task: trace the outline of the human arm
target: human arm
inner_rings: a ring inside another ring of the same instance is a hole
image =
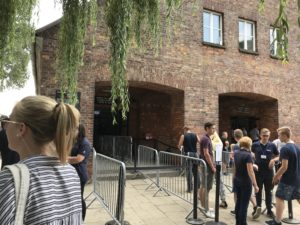
[[[282,159],[281,164],[281,166],[275,175],[274,175],[272,183],[275,185],[278,184],[281,177],[286,171],[288,167],[288,160],[286,159]]]
[[[179,140],[178,147],[179,150],[182,151],[182,148],[184,139],[184,135],[181,135]]]
[[[271,161],[270,159],[269,165],[269,169],[272,169],[274,166],[277,160],[278,161],[279,160],[279,156],[274,157]]]
[[[81,154],[77,154],[76,156],[69,156],[68,159],[68,163],[73,164],[77,164],[81,162],[85,159],[85,156]]]
[[[255,190],[255,194],[256,193],[260,190],[259,189],[257,185],[255,176],[253,168],[253,163],[248,163],[246,164],[247,166],[247,171],[250,178],[252,182],[252,184]]]
[[[279,158],[279,152],[275,144],[274,143],[270,143],[272,144],[272,148],[273,156],[269,163],[269,169],[273,169],[274,166],[277,160],[278,162]]]
[[[213,172],[214,174],[216,171],[215,167],[211,159],[211,157],[209,153],[209,149],[208,148],[204,148],[203,151],[205,159],[205,161],[206,161],[208,165],[206,166],[209,166]]]
[[[72,154],[73,156],[68,157],[68,162],[71,164],[77,164],[82,162],[85,158],[89,156],[91,149],[91,147],[88,141],[87,140],[83,140],[80,145],[79,145],[74,149],[72,150]]]

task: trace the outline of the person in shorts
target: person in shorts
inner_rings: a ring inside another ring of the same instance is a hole
[[[279,137],[280,141],[286,143],[280,150],[280,156],[281,166],[274,176],[273,179],[273,185],[279,184],[275,195],[276,197],[276,217],[272,220],[266,221],[266,224],[273,225],[282,225],[281,220],[283,216],[284,207],[285,205],[284,201],[288,201],[296,199],[300,205],[300,148],[295,144],[290,142],[291,134],[291,129],[288,127],[282,127],[277,130]]]
[[[209,193],[212,188],[214,175],[216,171],[215,164],[214,166],[213,159],[213,149],[211,140],[210,136],[214,134],[215,130],[215,126],[213,123],[207,122],[204,126],[205,133],[203,136],[200,141],[200,158],[204,160],[207,166],[207,172],[206,176],[207,180],[207,184],[205,188],[204,179],[205,174],[202,173],[204,177],[201,177],[201,184],[200,188],[199,193],[200,202],[202,206],[205,206],[205,194],[207,190],[207,196],[209,196]],[[213,217],[215,216],[210,216]]]

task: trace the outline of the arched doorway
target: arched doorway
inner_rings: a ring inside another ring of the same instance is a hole
[[[121,120],[121,114],[117,116],[117,125],[112,125],[112,117],[110,109],[111,105],[110,98],[110,91],[111,87],[109,83],[105,82],[100,82],[96,83],[95,88],[94,127],[94,146],[97,148],[99,136],[107,135],[118,136],[130,136],[136,140],[142,140],[151,139],[165,144],[171,146],[176,146],[178,141],[178,133],[184,125],[184,93],[182,90],[162,85],[145,82],[129,82],[130,103],[130,110],[126,121]]]
[[[228,132],[230,137],[232,137],[232,131],[238,128],[246,130],[248,134],[251,129],[256,125],[259,129],[264,128],[270,129],[271,133],[271,140],[277,138],[276,130],[279,126],[278,115],[278,103],[277,99],[263,95],[252,93],[234,92],[230,93],[219,94],[219,124],[220,132],[224,131]]]

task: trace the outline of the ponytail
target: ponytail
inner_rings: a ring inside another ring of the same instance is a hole
[[[67,104],[62,103],[58,103],[55,107],[53,113],[54,119],[56,123],[56,130],[54,140],[58,157],[62,163],[66,163],[68,155],[70,154],[70,151],[74,143],[76,135],[76,131],[78,130],[80,113],[79,112],[74,106]]]

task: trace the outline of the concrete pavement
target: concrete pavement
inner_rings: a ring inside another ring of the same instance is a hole
[[[167,196],[164,192],[160,192],[156,197],[152,197],[157,190],[156,187],[145,190],[149,184],[141,179],[126,180],[125,203],[125,220],[129,222],[132,225],[187,225],[185,218],[192,210],[192,205],[175,196]],[[111,218],[108,214],[102,207],[98,201],[95,201],[87,211],[85,225],[104,225],[106,222],[111,220]],[[219,221],[224,222],[229,225],[235,224],[235,218],[229,212],[234,208],[233,195],[226,190],[227,200],[229,207],[226,209],[220,209],[220,214]],[[264,224],[265,221],[270,219],[265,215],[261,215],[259,219],[254,222],[251,218],[252,207],[250,203],[248,211],[248,224],[253,225]],[[294,217],[300,220],[300,205],[295,201],[293,201]],[[214,205],[215,193],[213,190],[210,194],[209,202],[211,207]],[[90,184],[86,186],[85,195],[89,194],[92,189],[92,185]],[[206,218],[198,210],[198,217],[206,221],[211,220]],[[284,217],[288,217],[287,209],[287,205],[286,207]],[[94,197],[90,197],[91,200]],[[275,208],[273,210],[275,214]]]

